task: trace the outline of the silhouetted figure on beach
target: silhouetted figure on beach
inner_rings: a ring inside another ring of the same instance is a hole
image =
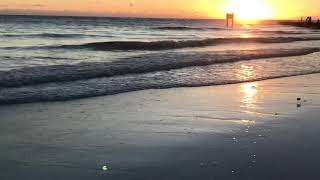
[[[318,19],[317,22],[317,24],[320,24],[320,19]]]
[[[312,21],[312,17],[310,16],[308,17],[307,17],[306,21],[307,23],[311,23]]]

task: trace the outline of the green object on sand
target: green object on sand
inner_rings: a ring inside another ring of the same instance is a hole
[[[105,171],[109,170],[108,169],[108,168],[105,164],[103,167],[102,165],[102,170]]]

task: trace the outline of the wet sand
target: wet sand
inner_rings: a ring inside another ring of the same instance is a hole
[[[318,138],[320,134],[320,74],[309,75],[232,85],[192,88],[183,88],[163,90],[149,90],[102,97],[63,102],[14,105],[0,107],[0,176],[1,180],[40,179],[45,180],[94,179],[147,179],[239,179],[248,180],[253,179],[266,180],[319,179],[318,167],[320,156],[320,142]],[[101,170],[104,165],[108,167],[107,171]]]

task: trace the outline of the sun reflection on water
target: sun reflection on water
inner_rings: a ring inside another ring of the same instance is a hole
[[[236,75],[239,80],[243,81],[247,81],[253,78],[254,74],[254,67],[249,65],[241,65],[239,69],[239,71]]]

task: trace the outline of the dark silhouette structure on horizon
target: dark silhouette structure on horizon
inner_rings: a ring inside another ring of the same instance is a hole
[[[303,18],[304,20],[303,16],[301,16],[301,20],[299,21],[283,21],[279,22],[279,24],[292,26],[308,28],[315,29],[320,29],[320,19],[315,18],[314,19],[316,19],[316,22],[315,20],[313,21],[313,17],[312,16],[308,16],[305,20],[304,22]]]
[[[234,13],[227,13],[226,16],[226,24],[228,28],[229,26],[229,22],[231,19],[232,23],[231,26],[233,29],[234,23]]]

